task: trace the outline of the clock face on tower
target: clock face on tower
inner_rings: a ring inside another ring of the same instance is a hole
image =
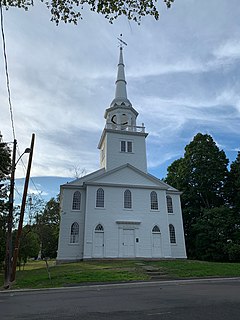
[[[126,114],[122,114],[121,116],[121,120],[120,123],[117,123],[117,119],[116,115],[113,115],[111,119],[111,122],[115,124],[126,125],[128,124],[127,118]]]

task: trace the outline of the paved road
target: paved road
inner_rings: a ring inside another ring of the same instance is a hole
[[[189,320],[196,320],[200,319],[209,320],[240,320],[240,279],[216,279],[218,280],[190,281],[177,281],[141,283],[116,285],[111,285],[80,287],[52,290],[31,291],[19,292],[0,292],[0,320],[23,319],[29,319],[33,320],[38,319],[62,319],[101,320],[105,319],[118,320],[154,320],[158,319],[165,320],[176,320],[180,319]]]

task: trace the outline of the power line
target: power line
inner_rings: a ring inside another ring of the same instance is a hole
[[[10,82],[8,70],[7,56],[6,49],[6,44],[4,31],[3,20],[3,12],[2,3],[0,0],[0,7],[1,25],[1,30],[3,46],[4,63],[5,67],[6,81],[8,96],[8,100],[10,112],[11,126],[12,126],[13,138],[16,139],[16,137],[14,125],[14,121],[12,104],[11,99]]]

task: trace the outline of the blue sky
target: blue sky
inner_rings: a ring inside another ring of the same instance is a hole
[[[198,132],[209,133],[231,161],[235,160],[237,152],[240,148],[240,80],[240,11],[239,0],[232,0],[229,6],[229,0],[176,0],[171,9],[167,10],[162,2],[158,2],[160,9],[160,21],[155,21],[149,17],[144,18],[140,26],[121,17],[112,25],[100,15],[84,11],[84,18],[77,26],[65,24],[56,25],[50,21],[50,14],[43,4],[37,4],[27,12],[12,8],[4,13],[4,21],[15,128],[20,152],[29,146],[32,132],[36,133],[36,139],[32,171],[32,176],[38,189],[47,197],[57,194],[62,181],[74,179],[74,168],[85,169],[89,173],[99,168],[99,153],[97,147],[105,121],[103,115],[114,97],[115,83],[119,50],[117,40],[120,33],[128,44],[124,51],[128,96],[134,107],[139,112],[138,123],[144,123],[149,134],[147,142],[148,171],[160,178],[165,177],[167,166],[183,155],[185,147]],[[13,141],[4,72],[3,55],[1,55],[0,72],[1,76],[0,95],[1,114],[0,129],[5,141]],[[23,165],[19,163],[16,174],[19,179],[25,175]],[[23,156],[23,161],[27,162],[27,156]]]

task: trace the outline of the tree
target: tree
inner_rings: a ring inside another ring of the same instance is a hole
[[[220,206],[222,207],[218,207],[204,210],[200,218],[198,218],[196,222],[193,226],[193,230],[196,235],[195,240],[195,257],[198,259],[218,261],[240,261],[240,252],[235,251],[237,248],[240,249],[240,216],[236,215],[235,211],[231,208],[224,206]]]
[[[2,264],[4,260],[5,254],[5,249],[6,249],[4,245],[6,242],[6,227],[7,223],[8,207],[8,187],[5,183],[9,178],[10,171],[11,167],[11,155],[10,150],[6,143],[2,143],[1,135],[0,137],[0,243],[2,244],[0,247],[0,269],[2,266]]]
[[[0,137],[0,212],[2,212],[2,211],[5,206],[5,202],[7,197],[7,193],[8,189],[5,187],[4,182],[9,179],[9,177],[11,166],[11,155],[10,150],[6,143],[3,143],[1,140],[1,135]]]
[[[125,0],[121,1],[111,0],[61,0],[55,1],[41,0],[47,7],[50,11],[51,15],[51,21],[53,21],[58,25],[60,21],[67,23],[72,23],[77,24],[80,18],[82,20],[82,10],[87,7],[92,11],[98,13],[102,14],[111,23],[117,18],[122,15],[127,17],[130,20],[136,21],[138,24],[141,22],[141,18],[147,15],[154,17],[157,21],[159,18],[159,12],[156,6],[157,0]],[[33,0],[1,0],[1,4],[7,8],[14,6],[13,7],[23,8],[25,11],[35,4]],[[174,0],[163,0],[169,9]]]
[[[219,150],[216,144],[210,135],[198,133],[194,138],[185,148],[184,157],[173,162],[168,168],[168,172],[165,181],[183,192],[182,197],[183,217],[186,243],[189,257],[196,257],[196,250],[195,246],[196,242],[196,235],[193,227],[197,222],[203,213],[204,209],[210,209],[224,205],[226,199],[224,190],[228,175],[228,160],[223,150]]]
[[[85,168],[81,168],[80,164],[76,164],[78,165],[74,165],[71,171],[73,172],[73,178],[78,179],[86,175],[87,174],[87,170]]]
[[[22,264],[25,265],[25,264],[29,258],[36,258],[38,254],[40,247],[40,242],[38,236],[34,231],[33,227],[29,225],[25,225],[23,228],[21,238],[21,242],[18,256],[19,266],[19,268]],[[16,236],[16,229],[13,235],[14,241],[16,237]]]
[[[219,150],[216,144],[210,135],[198,133],[190,144],[186,146],[184,158],[184,170],[188,185],[191,190],[194,191],[194,195],[198,200],[199,206],[206,208],[210,208],[224,204],[224,187],[227,180],[228,174],[227,166],[229,162],[223,150]]]
[[[240,152],[239,150],[236,160],[231,164],[230,169],[229,177],[228,179],[227,190],[229,201],[231,206],[236,209],[237,212],[240,213]]]
[[[58,239],[59,232],[60,216],[60,200],[58,195],[57,199],[51,198],[47,203],[44,209],[42,214],[38,215],[36,218],[36,223],[35,228],[40,240],[41,244],[41,254],[42,258],[56,258],[57,253]]]

